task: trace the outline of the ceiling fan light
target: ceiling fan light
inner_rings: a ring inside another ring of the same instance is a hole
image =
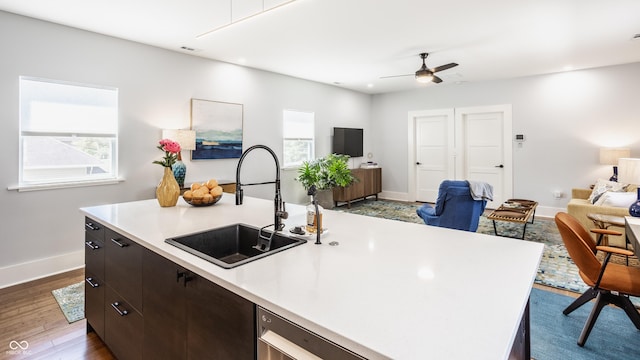
[[[420,82],[421,83],[428,83],[432,81],[433,79],[433,74],[427,71],[426,72],[418,71],[415,76],[416,81]]]

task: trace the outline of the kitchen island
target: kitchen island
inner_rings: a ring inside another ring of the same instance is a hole
[[[460,231],[325,210],[323,222],[328,231],[322,237],[323,245],[315,245],[313,237],[306,243],[232,269],[224,269],[166,243],[164,239],[237,223],[260,227],[273,223],[273,201],[246,197],[243,205],[235,206],[233,196],[224,196],[220,202],[211,207],[192,207],[180,199],[176,207],[161,208],[155,199],[82,208],[83,214],[163,257],[232,292],[364,357],[371,359],[507,359],[526,310],[530,291],[542,252],[542,244]],[[286,204],[290,219],[285,220],[286,229],[305,223],[305,206]]]

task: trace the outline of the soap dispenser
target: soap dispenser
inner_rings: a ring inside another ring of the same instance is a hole
[[[321,234],[322,232],[322,213],[323,209],[322,206],[318,205],[318,216],[316,216],[316,212],[314,204],[309,204],[306,208],[306,214],[307,212],[306,221],[306,231],[309,233],[315,233],[319,227]]]

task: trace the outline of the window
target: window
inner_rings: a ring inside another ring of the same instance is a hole
[[[283,167],[294,167],[299,166],[305,161],[314,159],[314,112],[305,112],[290,110],[283,110],[283,158],[284,162]]]
[[[20,136],[19,187],[80,184],[84,183],[117,179],[118,90],[111,88],[74,84],[49,80],[24,77],[20,77]]]

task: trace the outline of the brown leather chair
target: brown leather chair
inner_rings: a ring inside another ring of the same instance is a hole
[[[561,236],[571,258],[577,266],[582,279],[590,288],[563,311],[563,315],[568,315],[584,304],[596,297],[596,301],[584,327],[577,343],[580,346],[584,346],[601,310],[605,305],[612,304],[623,309],[639,331],[640,329],[640,315],[630,300],[628,296],[640,296],[640,268],[622,265],[609,262],[612,253],[628,256],[634,255],[632,251],[615,247],[603,246],[597,246],[593,241],[589,233],[577,219],[566,213],[561,212],[554,217]],[[598,250],[606,253],[602,264],[595,255]]]

